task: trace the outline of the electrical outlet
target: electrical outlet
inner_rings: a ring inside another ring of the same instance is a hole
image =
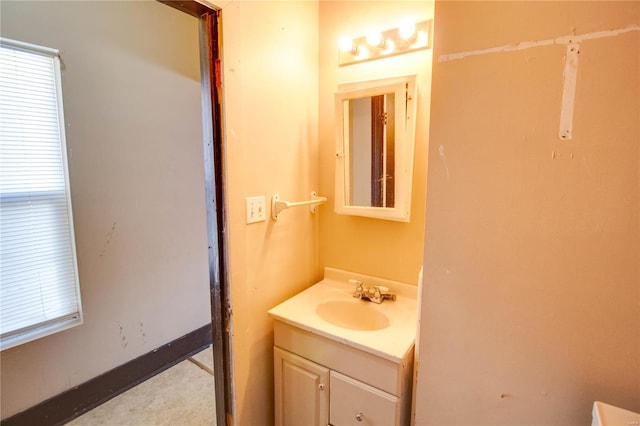
[[[265,196],[257,196],[253,197],[246,197],[246,223],[249,224],[266,220],[266,203]]]

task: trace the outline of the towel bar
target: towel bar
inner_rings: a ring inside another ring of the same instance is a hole
[[[315,191],[311,191],[311,200],[302,201],[296,202],[292,202],[280,200],[279,195],[275,193],[272,197],[271,208],[271,215],[273,220],[276,221],[281,211],[287,209],[291,207],[310,205],[310,212],[315,213],[317,205],[325,203],[328,199],[325,197],[321,197],[317,196]]]

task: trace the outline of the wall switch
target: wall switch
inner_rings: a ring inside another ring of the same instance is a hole
[[[265,196],[257,196],[253,197],[246,197],[246,223],[249,224],[266,220],[266,203]]]

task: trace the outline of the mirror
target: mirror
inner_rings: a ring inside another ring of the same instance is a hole
[[[336,95],[336,174],[335,211],[340,214],[353,215],[408,222],[410,218],[410,211],[415,125],[416,95],[415,75],[395,78],[341,85]]]

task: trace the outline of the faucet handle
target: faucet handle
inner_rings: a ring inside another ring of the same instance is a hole
[[[380,297],[383,299],[389,299],[393,301],[397,300],[396,299],[396,294],[390,292],[389,288],[385,286],[379,285],[375,285],[376,289],[379,290]]]
[[[351,284],[356,285],[356,288],[353,294],[353,297],[360,298],[362,298],[364,290],[363,285],[363,281],[355,279],[350,279],[347,281]]]
[[[363,283],[363,281],[355,279],[349,279],[348,281],[349,283],[357,286],[358,287],[362,287]]]

